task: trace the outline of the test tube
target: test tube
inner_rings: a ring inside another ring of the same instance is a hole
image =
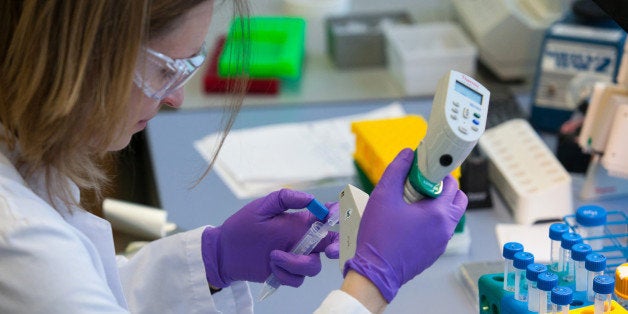
[[[550,303],[551,297],[551,292],[553,288],[557,286],[558,282],[558,275],[554,273],[550,272],[545,272],[538,275],[537,282],[537,287],[540,291],[539,296],[539,309],[538,314],[547,314],[551,307]]]
[[[527,301],[527,289],[526,276],[525,272],[528,265],[534,263],[534,255],[528,252],[523,251],[515,253],[513,261],[513,265],[515,269],[514,298],[519,301]]]
[[[514,280],[514,268],[513,263],[514,255],[518,252],[523,251],[523,245],[517,242],[508,242],[503,245],[503,251],[502,255],[504,259],[504,273],[503,288],[504,290],[514,292],[515,288]]]
[[[563,234],[569,231],[569,226],[564,223],[554,223],[550,225],[549,232],[549,237],[551,241],[550,252],[550,270],[554,272],[562,271],[563,266],[560,262],[562,234]]]
[[[593,290],[595,294],[594,299],[594,314],[610,313],[611,309],[611,300],[612,294],[614,287],[615,282],[613,277],[608,275],[599,275],[594,278],[593,285]]]
[[[538,312],[539,310],[538,302],[539,298],[539,291],[537,285],[538,275],[547,271],[548,269],[546,265],[538,263],[532,263],[527,266],[526,271],[526,277],[528,285],[528,310],[534,312]]]
[[[614,293],[615,291],[616,300],[620,305],[626,309],[628,309],[628,263],[624,263],[617,267],[615,271],[615,288]]]
[[[574,290],[578,292],[582,291],[586,291],[587,283],[587,271],[585,267],[585,262],[586,256],[592,252],[592,249],[590,245],[585,243],[578,243],[573,245],[571,251],[571,257],[574,261],[575,267],[575,283]]]
[[[578,243],[582,243],[582,238],[579,234],[575,233],[565,233],[562,235],[561,246],[563,254],[562,261],[563,259],[562,279],[566,282],[573,282],[575,275],[574,261],[571,257],[571,249],[573,245]]]
[[[606,267],[606,258],[604,255],[597,253],[589,253],[585,258],[585,267],[587,271],[587,300],[593,303],[594,299],[593,281],[596,276],[603,274]]]
[[[557,286],[552,289],[551,294],[551,307],[552,305],[551,314],[569,314],[570,305],[573,300],[573,291],[568,287],[561,286]]]
[[[576,220],[578,233],[584,238],[594,251],[601,250],[604,246],[604,228],[607,218],[607,211],[602,207],[594,205],[586,205],[578,208],[576,212]]]

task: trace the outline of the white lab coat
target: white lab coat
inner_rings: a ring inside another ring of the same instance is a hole
[[[206,279],[200,248],[202,228],[167,237],[148,244],[129,260],[115,255],[111,226],[109,222],[79,208],[60,208],[58,212],[50,204],[43,177],[35,177],[27,183],[13,165],[11,155],[4,145],[0,145],[0,313],[224,313],[253,313],[253,303],[248,285],[244,282],[237,282],[211,296]],[[346,294],[335,291],[326,299],[318,310],[321,314],[352,309],[365,310],[361,304]],[[72,183],[74,195],[79,196],[79,189]]]

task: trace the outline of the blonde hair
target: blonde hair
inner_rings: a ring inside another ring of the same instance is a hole
[[[101,165],[108,155],[107,148],[119,135],[119,131],[126,122],[136,60],[144,44],[150,39],[168,33],[188,11],[200,2],[210,0],[181,0],[177,1],[157,0],[98,0],[33,0],[17,1],[5,0],[0,2],[0,84],[0,119],[4,133],[1,140],[19,152],[18,168],[25,177],[44,170],[51,200],[58,199],[67,204],[76,204],[78,200],[73,199],[69,186],[59,181],[67,177],[83,189],[91,189],[100,197],[102,186],[109,181]],[[235,115],[236,109],[225,129],[228,131]],[[232,107],[239,108],[242,100],[237,100]],[[242,1],[234,1],[238,9]]]

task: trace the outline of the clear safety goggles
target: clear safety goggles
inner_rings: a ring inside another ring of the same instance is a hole
[[[140,58],[139,66],[135,69],[134,82],[142,91],[145,95],[154,99],[160,100],[184,85],[200,67],[206,59],[207,50],[205,42],[198,53],[190,58],[178,59],[173,59],[163,54],[148,48],[145,49],[145,53]]]

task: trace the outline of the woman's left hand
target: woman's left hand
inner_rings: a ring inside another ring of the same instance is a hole
[[[226,220],[221,226],[215,228],[209,227],[203,232],[202,245],[202,253],[208,281],[213,287],[222,288],[235,281],[244,281],[263,282],[273,272],[282,284],[295,287],[302,285],[305,276],[313,276],[319,273],[322,268],[319,253],[324,251],[329,258],[338,258],[338,232],[330,232],[309,255],[296,255],[288,253],[302,237],[317,218],[308,211],[284,212],[289,209],[302,209],[312,201],[314,197],[308,193],[285,189],[270,193],[265,197],[252,201]],[[325,205],[331,210],[338,210],[338,203],[329,203]]]

